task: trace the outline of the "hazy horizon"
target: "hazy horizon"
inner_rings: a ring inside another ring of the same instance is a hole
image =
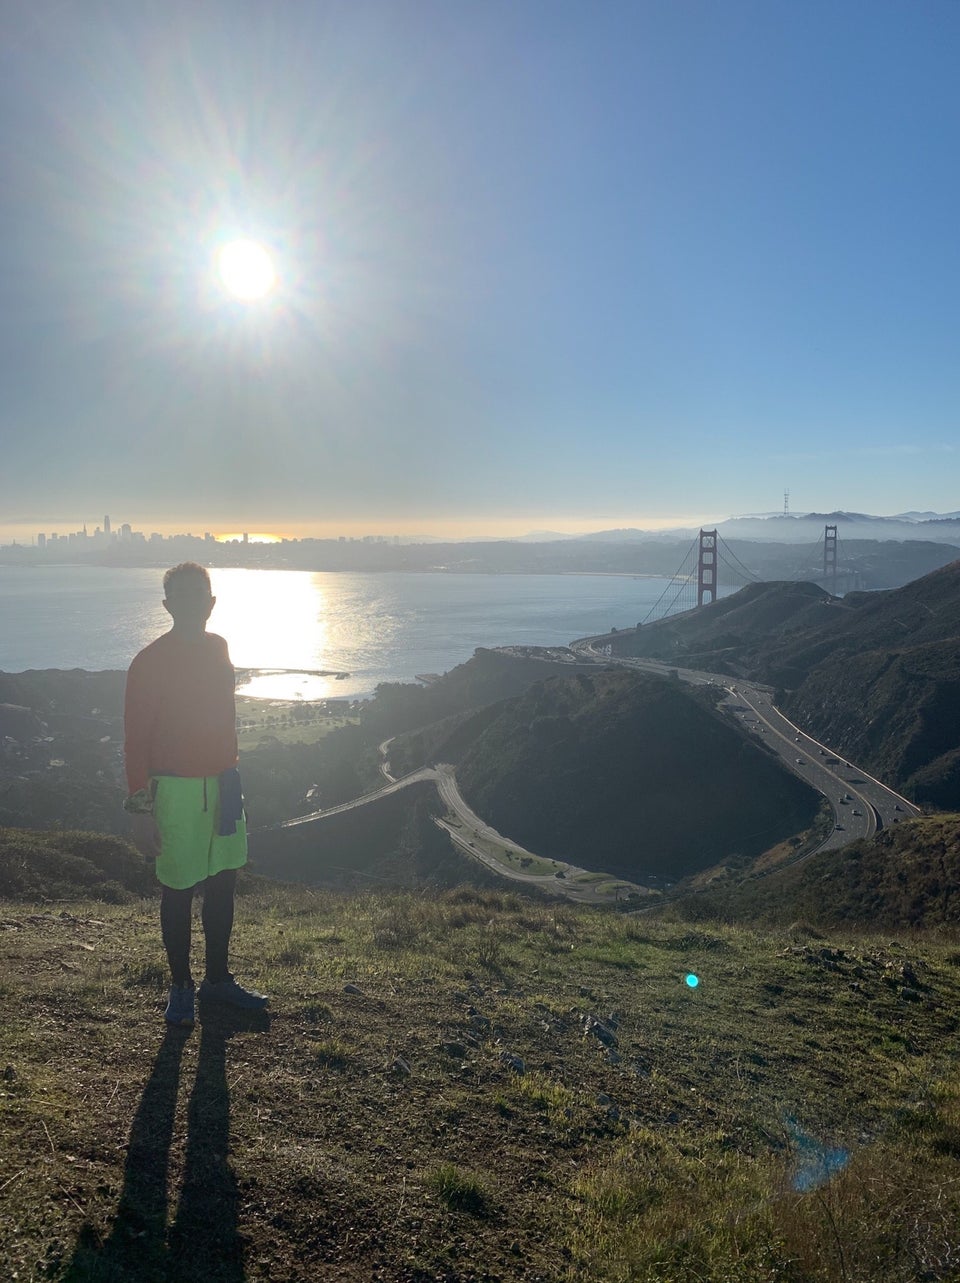
[[[788,488],[793,511],[955,510],[960,373],[954,351],[957,256],[960,5],[858,5],[636,0],[529,0],[453,6],[442,0],[323,0],[311,5],[265,5],[249,0],[95,0],[83,5],[38,0],[0,10],[0,271],[3,275],[0,530],[64,529],[42,513],[99,523],[104,512],[139,529],[400,534],[456,538],[710,524],[730,513],[777,512]]]
[[[148,535],[156,531],[166,537],[185,534],[202,536],[209,531],[218,541],[239,540],[246,533],[251,542],[275,542],[284,539],[390,538],[396,536],[407,542],[422,540],[458,542],[477,540],[568,537],[620,530],[638,530],[655,534],[680,533],[722,525],[726,522],[776,519],[786,516],[798,521],[824,513],[792,512],[781,512],[727,514],[723,516],[649,519],[604,517],[572,523],[560,521],[549,528],[521,521],[511,523],[466,521],[458,525],[447,522],[413,522],[410,526],[345,522],[296,526],[275,524],[264,529],[251,526],[244,532],[235,526],[220,529],[203,520],[183,523],[130,523],[133,529]],[[63,535],[82,530],[85,523],[89,536],[103,523],[103,517],[74,522],[57,519],[38,524],[31,516],[0,527],[0,547],[14,542],[28,544],[34,541],[38,533]],[[897,521],[901,514],[852,513],[882,521]],[[929,518],[957,516],[957,512],[939,513],[923,509],[911,510]],[[115,534],[122,520],[111,515],[111,527]]]

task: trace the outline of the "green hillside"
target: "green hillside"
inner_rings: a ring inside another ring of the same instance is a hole
[[[567,677],[555,677],[498,706],[497,713],[455,759],[459,784],[471,806],[501,832],[537,853],[642,881],[651,877],[673,880],[728,858],[747,859],[813,823],[820,797],[716,713],[710,701],[678,683],[613,669]]]
[[[685,918],[785,924],[801,920],[822,929],[847,928],[894,931],[956,928],[960,923],[960,815],[950,814],[907,821],[837,851],[813,857],[773,875],[739,881],[732,879],[674,903],[672,909]]]
[[[696,612],[616,636],[617,653],[647,655],[685,666],[706,668],[769,682],[779,688],[778,702],[795,721],[918,802],[940,808],[960,808],[960,564],[956,561],[898,589],[873,593],[854,593],[835,600],[811,584],[758,584]]]
[[[957,950],[928,936],[867,935],[851,926],[819,942],[787,930],[691,925],[539,904],[515,895],[465,890],[437,895],[333,895],[273,885],[239,900],[234,955],[238,973],[272,993],[272,1017],[243,1019],[208,1009],[193,1035],[163,1034],[164,968],[154,905],[0,903],[0,1191],[3,1197],[0,1278],[59,1283],[579,1283],[900,1283],[953,1278],[960,1208],[960,1108]]]
[[[112,903],[125,903],[156,894],[156,881],[153,870],[126,840],[106,834],[78,831],[35,831],[0,827],[0,898],[57,900],[85,895]]]

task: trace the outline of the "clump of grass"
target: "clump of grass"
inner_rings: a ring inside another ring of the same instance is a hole
[[[516,1076],[513,1081],[513,1089],[516,1094],[528,1100],[556,1121],[569,1119],[576,1104],[576,1097],[573,1091],[561,1083],[540,1072],[533,1072],[528,1074]]]
[[[315,1024],[331,1022],[334,1019],[332,1009],[325,1003],[313,1003],[304,1008],[302,1014],[304,1020],[310,1024]]]
[[[316,941],[312,935],[304,931],[295,931],[289,933],[284,939],[282,944],[272,955],[272,960],[284,966],[302,966],[316,950]]]
[[[790,939],[794,941],[800,941],[810,939],[814,939],[821,940],[826,938],[823,933],[807,922],[800,920],[790,924],[787,929],[787,934]]]
[[[372,937],[374,946],[380,949],[407,949],[414,945],[420,937],[423,924],[418,920],[419,916],[411,912],[412,905],[395,902],[389,905],[374,922]]]
[[[315,1063],[318,1067],[338,1071],[342,1071],[347,1068],[350,1062],[350,1053],[345,1043],[339,1039],[327,1039],[315,1045],[314,1052]]]
[[[492,1210],[490,1197],[482,1179],[474,1173],[467,1172],[450,1163],[443,1163],[426,1173],[424,1180],[425,1187],[433,1192],[450,1210],[464,1212],[479,1216],[488,1216]]]
[[[478,931],[474,948],[474,956],[479,967],[490,971],[500,971],[504,960],[503,949],[503,926],[494,918],[490,918],[488,922]]]

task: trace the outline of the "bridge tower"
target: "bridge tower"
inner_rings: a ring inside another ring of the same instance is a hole
[[[826,525],[824,535],[824,561],[823,566],[824,586],[836,596],[838,568],[838,527],[834,525]]]
[[[707,531],[700,529],[699,536],[697,602],[698,607],[703,606],[707,593],[711,602],[716,601],[717,579],[717,530]]]

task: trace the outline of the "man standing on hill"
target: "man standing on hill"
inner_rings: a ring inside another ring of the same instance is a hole
[[[206,975],[199,989],[199,998],[260,1011],[270,1000],[240,986],[227,969],[228,947],[233,924],[236,871],[247,862],[247,844],[239,777],[233,671],[225,639],[205,631],[215,601],[206,569],[196,563],[182,563],[164,574],[164,606],[174,621],[171,629],[137,654],[128,670],[125,697],[125,761],[129,794],[123,806],[132,816],[133,842],[146,857],[155,859],[157,876],[161,884],[161,932],[171,971],[171,986],[164,1019],[173,1026],[191,1027],[195,1018],[195,989],[190,967],[192,899],[197,886],[203,889],[202,921],[206,948]]]

